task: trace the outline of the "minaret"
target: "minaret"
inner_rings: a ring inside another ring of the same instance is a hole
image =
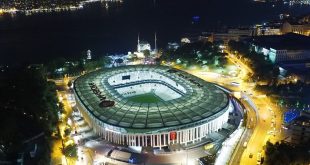
[[[140,52],[140,45],[139,34],[138,32],[138,37],[137,48],[137,52]]]
[[[155,31],[155,42],[154,47],[155,45],[154,52],[157,53],[157,36]]]

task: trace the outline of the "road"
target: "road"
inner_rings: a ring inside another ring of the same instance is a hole
[[[235,164],[246,164],[244,165],[253,164],[257,164],[258,160],[258,154],[264,155],[264,146],[269,139],[272,143],[273,142],[283,139],[283,137],[281,133],[282,115],[279,108],[265,95],[256,91],[247,82],[243,81],[243,82],[240,86],[240,91],[245,93],[245,99],[248,99],[248,103],[251,100],[255,105],[257,109],[250,107],[247,108],[248,112],[248,121],[253,121],[253,122],[257,119],[252,136],[248,142],[246,149],[244,151],[239,163]],[[237,63],[242,67],[246,65],[239,60],[232,58],[232,62],[233,61]],[[244,70],[248,70],[247,67],[240,69]],[[239,157],[233,159],[239,160]],[[229,57],[233,57],[231,54]],[[248,105],[250,104],[243,104]]]
[[[267,141],[269,140],[272,142],[278,141],[283,139],[283,135],[281,129],[282,120],[282,116],[280,110],[270,101],[268,97],[259,98],[253,97],[253,100],[258,108],[257,117],[258,115],[258,121],[252,136],[249,142],[248,141],[248,146],[243,154],[241,159],[240,164],[256,164],[257,162],[257,156],[260,152],[264,157],[264,147]],[[254,157],[250,158],[250,154],[254,155],[252,156]]]
[[[247,122],[246,127],[247,128],[243,134],[243,135],[240,140],[237,147],[236,145],[236,148],[234,154],[231,156],[233,157],[230,161],[229,163],[230,165],[235,164],[240,164],[240,160],[244,151],[247,148],[243,145],[246,144],[246,147],[250,139],[254,129],[252,128],[255,128],[257,120],[255,119],[257,118],[253,118],[253,120],[251,120],[252,117],[257,115],[253,112],[255,111],[249,111],[250,107],[247,102],[243,101],[241,101],[243,105],[244,105],[247,110],[247,114],[245,115],[249,116],[246,118],[250,119],[245,122]]]
[[[245,93],[244,101],[243,102],[246,107],[248,114],[248,126],[250,126],[250,129],[254,129],[246,148],[243,153],[241,152],[235,155],[231,160],[231,164],[240,164],[244,165],[257,164],[257,156],[260,152],[264,157],[264,152],[263,152],[265,144],[269,140],[273,142],[283,139],[281,128],[282,120],[282,114],[277,106],[265,95],[254,90],[253,86],[245,81],[243,81],[239,87],[239,92],[240,91]],[[228,57],[233,63],[237,64],[244,73],[244,77],[249,73],[247,72],[253,73],[251,69],[241,61],[231,54],[229,54]],[[247,103],[244,102],[253,102],[255,107],[251,106]],[[239,147],[235,151],[240,151],[241,146],[237,146]],[[240,158],[240,153],[243,155]],[[246,80],[246,78],[242,78]],[[238,91],[238,89],[234,90]]]
[[[252,69],[245,64],[240,60],[230,53],[228,56],[229,61],[238,66],[241,71],[238,77],[232,77],[226,76],[216,75],[212,73],[203,72],[199,70],[184,70],[190,73],[207,81],[216,83],[225,87],[231,90],[239,93],[241,100],[247,111],[248,118],[247,122],[247,126],[248,130],[244,134],[241,139],[238,146],[236,148],[230,163],[232,165],[242,164],[246,165],[257,164],[257,156],[259,152],[264,156],[263,150],[265,145],[268,140],[275,142],[283,139],[282,128],[281,129],[282,121],[282,114],[279,108],[265,95],[254,90],[254,84],[247,81],[248,77],[246,76],[253,74]],[[232,82],[236,82],[241,85],[232,85]],[[248,142],[246,147],[243,146],[244,142]]]
[[[57,126],[59,129],[60,137],[62,138],[54,140],[52,147],[51,156],[52,165],[53,164],[59,164],[62,160],[62,164],[73,165],[75,164],[76,160],[75,158],[71,158],[65,157],[64,156],[61,151],[61,150],[66,141],[73,140],[69,137],[65,137],[64,132],[65,129],[70,115],[71,115],[72,111],[72,107],[68,99],[67,100],[67,96],[69,92],[67,88],[67,84],[69,80],[66,77],[64,80],[60,81],[54,81],[56,84],[57,88],[62,90],[57,90],[57,94],[58,100],[62,103],[64,107],[63,108],[64,111],[61,116],[61,121],[59,121]]]

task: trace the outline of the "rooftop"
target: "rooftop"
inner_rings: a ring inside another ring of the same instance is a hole
[[[207,121],[212,120],[217,116],[223,114],[228,107],[228,96],[213,84],[207,82],[187,73],[179,70],[175,70],[171,73],[171,68],[163,66],[127,66],[125,67],[121,67],[95,71],[80,77],[75,82],[75,91],[81,102],[92,115],[104,123],[126,129],[128,131],[134,132],[149,131],[160,128],[169,128],[177,126],[181,127],[188,124],[196,124]],[[132,72],[136,71],[149,71],[150,73],[155,72],[169,78],[185,88],[187,92],[181,97],[169,101],[141,102],[134,101],[122,96],[107,82],[110,77],[117,74]],[[92,83],[96,84],[101,93],[105,96],[107,100],[111,100],[115,101],[115,105],[111,107],[99,107],[100,100],[93,92],[88,83]]]
[[[262,36],[258,36],[253,38],[252,42],[256,45],[260,46],[265,47],[276,49],[295,50],[310,50],[310,37],[293,33],[287,33],[289,34],[282,35],[278,35]]]

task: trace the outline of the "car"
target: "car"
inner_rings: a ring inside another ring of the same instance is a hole
[[[236,82],[231,82],[231,85],[236,86],[240,86],[240,83]]]
[[[268,131],[267,134],[270,135],[274,134],[274,132],[272,131]]]
[[[286,126],[282,125],[282,129],[283,129],[287,130],[288,128]]]
[[[247,142],[244,142],[243,147],[246,148],[247,146]]]
[[[257,155],[257,164],[261,164],[261,159],[262,157],[260,151]]]

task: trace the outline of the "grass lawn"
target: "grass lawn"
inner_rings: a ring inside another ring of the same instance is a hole
[[[152,93],[145,93],[147,94],[138,95],[130,97],[128,97],[128,100],[135,102],[142,103],[154,103],[159,102],[162,100],[159,97]]]

